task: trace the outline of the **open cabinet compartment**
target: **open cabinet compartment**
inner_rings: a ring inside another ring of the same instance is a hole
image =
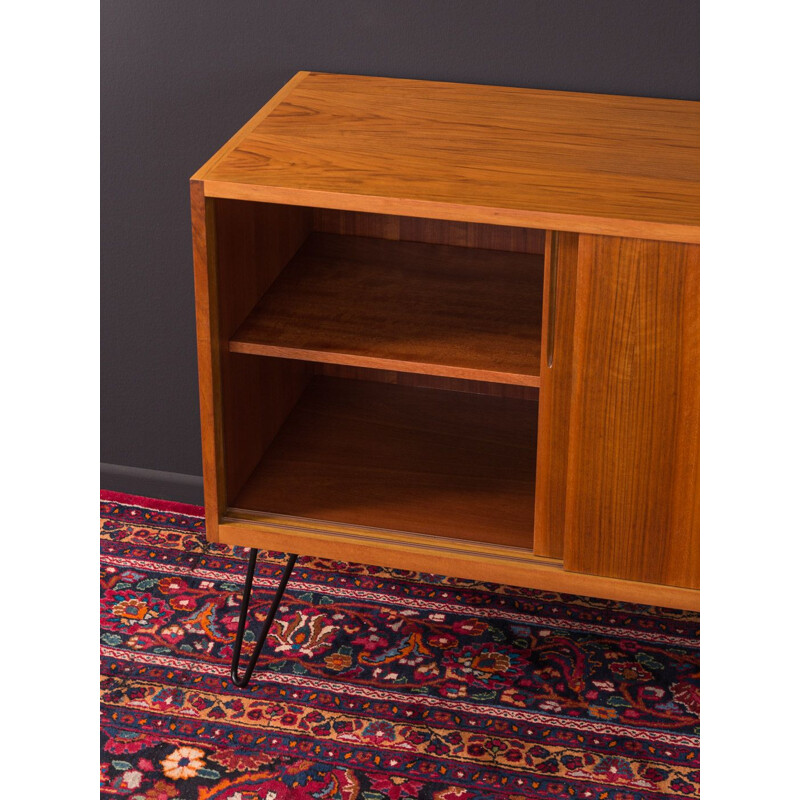
[[[527,550],[532,548],[540,364],[544,233],[537,230],[226,200],[215,201],[225,497],[221,517],[252,521],[275,515]]]
[[[306,388],[238,494],[230,502],[229,515],[269,513],[443,537],[530,548],[532,540],[536,449],[537,402],[531,400],[384,382],[387,374],[337,378],[325,373],[336,370],[310,367]]]

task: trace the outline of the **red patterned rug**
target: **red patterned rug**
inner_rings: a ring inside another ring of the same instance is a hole
[[[699,796],[699,618],[697,614],[311,558],[299,559],[251,684],[241,691],[227,677],[248,553],[245,549],[205,543],[202,508],[103,492],[101,506],[102,796],[147,800],[281,800],[285,798],[392,800],[498,800],[504,798],[584,798],[588,800],[638,800]],[[261,554],[250,613],[266,609],[284,562],[281,553]]]

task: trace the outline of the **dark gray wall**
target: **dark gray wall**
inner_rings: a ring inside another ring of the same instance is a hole
[[[200,503],[202,499],[188,187],[188,177],[299,69],[699,100],[699,3],[692,0],[354,0],[216,1],[108,0],[101,5],[102,51],[102,224],[101,481],[103,488]]]

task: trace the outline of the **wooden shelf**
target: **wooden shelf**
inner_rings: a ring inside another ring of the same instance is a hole
[[[540,370],[543,257],[538,255],[313,232],[232,338],[228,348],[237,352],[539,387]]]
[[[318,376],[313,379],[229,510],[250,513],[278,514],[523,548],[530,552],[532,546],[538,403],[532,401]]]

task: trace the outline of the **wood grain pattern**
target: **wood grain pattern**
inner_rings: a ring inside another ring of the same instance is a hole
[[[218,541],[218,522],[220,512],[225,506],[224,465],[222,451],[222,440],[220,359],[218,306],[216,289],[217,283],[217,271],[214,209],[217,201],[205,198],[201,182],[191,181],[190,189],[195,296],[199,396],[206,524],[206,535],[209,541]]]
[[[528,401],[367,382],[316,377],[295,407],[259,465],[232,505],[236,509],[273,513],[513,546],[530,546],[533,524],[536,429],[536,404]]]
[[[688,242],[699,242],[699,104],[694,102],[313,73],[300,76],[240,138],[194,176],[204,181],[206,195],[356,211]]]
[[[291,94],[295,86],[305,79],[310,73],[306,71],[299,71],[262,107],[255,113],[253,117],[234,134],[192,177],[191,181],[201,181],[203,176],[214,166],[244,141],[249,133],[276,107],[287,97]]]
[[[699,247],[607,237],[581,236],[579,243],[565,531],[564,566],[569,570],[692,588],[699,587]]]
[[[538,386],[541,325],[542,256],[317,233],[313,234],[231,339],[231,351],[350,365],[531,386]]]
[[[498,250],[521,253],[542,254],[544,249],[545,230],[435,219],[423,219],[386,214],[364,213],[334,209],[314,208],[313,213],[313,227],[316,231],[336,234],[374,237],[395,240],[400,240]]]
[[[220,524],[220,541],[231,544],[313,555],[338,560],[348,560],[390,568],[439,573],[478,581],[536,588],[540,590],[576,594],[619,601],[693,610],[699,610],[699,591],[636,581],[630,581],[564,571],[560,562],[536,557],[530,552],[515,548],[484,550],[468,549],[459,542],[425,537],[423,542],[399,535],[395,532],[382,532],[350,526],[264,515],[255,520],[238,519],[232,515]]]
[[[542,359],[543,363],[539,421],[539,445],[537,451],[537,476],[534,551],[537,555],[561,559],[563,554],[570,411],[573,367],[573,333],[575,309],[575,288],[577,273],[578,235],[554,231],[549,237],[545,267],[545,287],[544,291]],[[548,351],[552,335],[552,364],[548,366]],[[551,314],[550,297],[555,299],[555,316]]]

